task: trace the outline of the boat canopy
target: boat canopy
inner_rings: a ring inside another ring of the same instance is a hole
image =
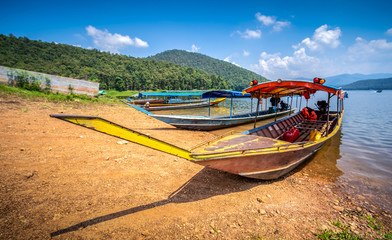
[[[248,88],[243,91],[243,94],[250,93],[253,98],[263,98],[274,97],[279,96],[279,97],[299,95],[301,96],[304,94],[312,94],[318,91],[322,91],[330,93],[335,95],[339,95],[340,98],[343,98],[345,92],[340,88],[334,87],[306,81],[299,81],[289,80],[285,81],[277,80],[279,81],[268,82],[262,83]]]
[[[147,97],[152,97],[150,96],[159,97],[183,97],[192,96],[201,97],[203,93],[191,93],[187,92],[175,93],[146,93],[142,92],[144,93],[139,93],[138,97],[140,98]]]
[[[224,97],[229,98],[240,98],[251,97],[250,93],[249,95],[248,93],[243,95],[242,92],[237,91],[221,90],[212,90],[214,91],[209,91],[202,94],[202,98],[220,98]]]

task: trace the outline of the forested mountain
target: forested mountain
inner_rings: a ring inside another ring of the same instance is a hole
[[[203,89],[228,89],[227,81],[221,77],[188,67],[179,66],[171,63],[132,57],[100,51],[96,49],[90,50],[63,44],[51,43],[31,40],[25,37],[16,37],[12,35],[8,36],[0,34],[0,65],[8,67],[21,69],[68,77],[83,79],[88,75],[88,80],[93,81],[100,82],[100,89],[135,90],[152,90],[161,89],[180,90]]]
[[[343,86],[343,89],[346,90],[392,90],[392,78],[386,78],[384,79],[373,79],[356,81],[356,82]]]
[[[268,80],[266,78],[253,72],[224,61],[212,58],[208,56],[198,53],[189,52],[182,50],[169,50],[150,57],[147,59],[155,59],[158,61],[165,61],[170,62],[174,64],[178,64],[183,66],[190,67],[202,70],[210,74],[215,74],[223,78],[228,80],[229,88],[236,90],[241,90],[249,86],[249,82],[255,79],[259,81],[259,82]]]
[[[329,85],[333,86],[340,87],[353,83],[360,80],[377,79],[383,79],[392,77],[392,74],[388,73],[384,73],[366,74],[361,74],[358,73],[354,74],[343,74],[334,76],[330,76],[325,78],[327,80],[326,84]]]

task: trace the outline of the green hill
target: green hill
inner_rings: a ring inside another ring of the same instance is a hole
[[[155,59],[158,61],[164,61],[169,62],[183,66],[199,69],[207,73],[211,74],[215,74],[223,78],[228,80],[229,88],[236,90],[241,90],[249,86],[249,82],[255,79],[260,82],[268,80],[264,77],[255,73],[227,62],[221,60],[215,59],[205,55],[197,53],[189,52],[182,50],[169,50],[150,57],[147,59]]]
[[[356,82],[343,86],[343,89],[348,90],[392,90],[392,78],[386,78],[384,79],[373,79],[356,81]]]
[[[8,36],[0,34],[0,65],[8,67],[22,69],[56,75],[75,78],[83,79],[87,76],[88,80],[99,82],[101,89],[116,89],[120,91],[127,90],[155,90],[159,89],[168,90],[214,89],[228,89],[227,80],[214,74],[208,74],[200,70],[173,64],[168,62],[162,62],[140,58],[129,57],[124,55],[114,54],[100,51],[96,49],[90,50],[63,44],[51,43],[31,40],[25,37],[16,37],[12,35]]]

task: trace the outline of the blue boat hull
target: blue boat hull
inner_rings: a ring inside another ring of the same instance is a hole
[[[150,115],[151,117],[169,124],[178,128],[186,129],[191,130],[201,130],[206,131],[213,130],[230,127],[253,122],[255,121],[255,113],[249,113],[245,114],[242,114],[230,116],[206,117],[208,116],[194,116],[172,115]],[[294,112],[295,109],[280,111],[282,110],[278,110],[277,114],[269,111],[260,111],[257,117],[257,121],[277,117]]]

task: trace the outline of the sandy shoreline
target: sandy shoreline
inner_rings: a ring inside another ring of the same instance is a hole
[[[179,158],[130,143],[121,145],[119,139],[83,128],[49,117],[49,114],[93,115],[101,117],[187,149],[214,137],[213,133],[180,130],[151,118],[127,106],[87,105],[44,102],[32,102],[11,96],[0,96],[1,129],[0,148],[1,180],[0,239],[51,238],[65,238],[192,239],[253,239],[257,238],[278,239],[314,239],[318,228],[332,228],[329,222],[338,220],[352,227],[354,231],[367,236],[372,232],[360,215],[370,215],[383,221],[384,225],[390,227],[392,223],[391,212],[387,209],[375,209],[363,200],[342,194],[334,184],[319,178],[314,178],[301,170],[303,166],[283,178],[273,181],[256,181],[202,167]]]

